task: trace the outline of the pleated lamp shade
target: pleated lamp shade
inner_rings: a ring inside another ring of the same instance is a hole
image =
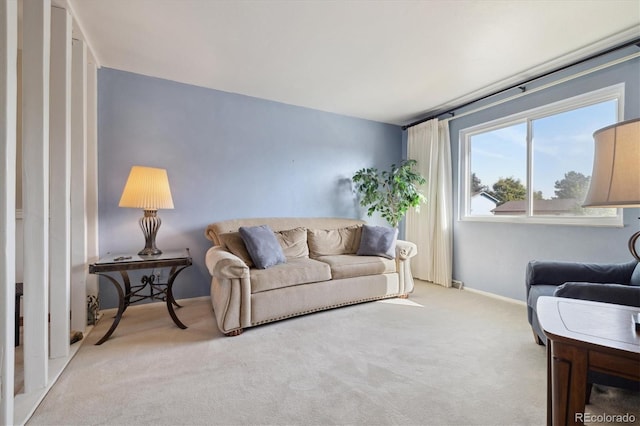
[[[139,208],[146,210],[173,209],[174,207],[167,174],[166,169],[138,166],[133,166],[126,183],[119,203],[119,207]]]
[[[613,207],[617,208],[630,207],[640,207],[640,118],[615,124],[599,130],[594,133],[595,147],[595,155],[590,187],[584,202],[583,207]]]

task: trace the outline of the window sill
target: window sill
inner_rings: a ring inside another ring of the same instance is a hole
[[[464,222],[506,223],[549,225],[572,226],[605,227],[614,227],[621,228],[624,226],[622,214],[611,217],[590,217],[590,218],[570,216],[566,217],[556,216],[551,217],[537,216],[511,216],[507,215],[501,216],[465,216],[460,218],[459,221]]]

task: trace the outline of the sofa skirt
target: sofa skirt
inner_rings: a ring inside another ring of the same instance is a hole
[[[352,304],[399,296],[400,294],[398,273],[385,274],[332,280],[292,286],[258,293],[251,295],[251,313],[252,325],[257,325],[305,314]]]

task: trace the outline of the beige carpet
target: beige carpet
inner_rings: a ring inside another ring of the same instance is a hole
[[[111,339],[101,346],[92,345],[108,330],[112,313],[105,315],[32,417],[29,425],[198,425],[252,425],[256,424],[319,425],[339,424],[362,425],[544,425],[546,418],[546,372],[545,349],[534,344],[523,306],[463,291],[419,283],[410,299],[369,303],[327,311],[249,329],[237,337],[225,337],[216,329],[208,298],[186,299],[177,314],[189,328],[181,331],[173,324],[163,304],[131,306]],[[638,419],[639,395],[608,389],[595,389],[588,412],[631,413]]]

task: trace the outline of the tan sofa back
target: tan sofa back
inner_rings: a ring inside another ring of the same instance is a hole
[[[337,229],[349,226],[366,224],[366,222],[362,220],[347,218],[303,218],[298,217],[294,218],[257,218],[235,219],[217,222],[208,225],[205,231],[205,236],[216,245],[221,245],[219,235],[233,232],[237,232],[240,227],[245,226],[254,226],[267,225],[274,231],[283,231],[299,227],[303,227],[309,229]]]

